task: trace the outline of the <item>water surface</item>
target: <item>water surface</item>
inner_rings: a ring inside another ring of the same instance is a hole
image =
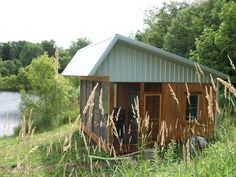
[[[0,137],[4,135],[11,135],[14,133],[14,129],[18,124],[19,126],[19,110],[20,98],[20,94],[16,92],[8,92],[2,91],[4,92],[0,92]]]

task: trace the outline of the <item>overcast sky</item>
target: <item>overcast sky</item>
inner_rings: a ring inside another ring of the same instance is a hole
[[[144,11],[150,9],[155,6],[161,7],[162,1],[170,1],[168,0],[0,0],[0,42],[24,40],[35,42],[39,42],[43,40],[48,40],[52,39],[56,41],[57,45],[64,48],[69,47],[70,43],[80,37],[87,37],[93,42],[97,42],[110,37],[117,33],[122,35],[129,36],[130,34],[143,29],[143,25]]]

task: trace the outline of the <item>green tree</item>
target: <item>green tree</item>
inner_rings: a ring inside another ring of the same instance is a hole
[[[61,73],[65,68],[73,56],[71,56],[69,50],[67,49],[59,48],[59,65],[60,63],[59,73]]]
[[[72,58],[78,50],[90,44],[89,40],[85,38],[79,38],[75,41],[72,41],[71,46],[69,48],[69,53]]]
[[[59,48],[59,62],[60,66],[59,70],[60,74],[65,68],[77,51],[82,48],[90,44],[89,40],[85,38],[78,38],[77,41],[72,41],[71,46],[67,49]]]
[[[45,40],[41,42],[41,45],[44,52],[47,52],[48,56],[50,57],[54,56],[55,48],[55,41],[54,40],[50,40],[50,41]]]
[[[217,35],[216,33],[216,44],[220,47],[221,51],[221,54],[223,54],[222,61],[225,67],[224,66],[224,71],[229,74],[233,76],[234,73],[234,81],[236,84],[236,78],[235,74],[229,64],[229,62],[226,55],[229,55],[234,63],[236,64],[236,17],[236,3],[234,2],[230,2],[226,4],[225,4],[220,15],[220,18],[222,22],[220,25],[219,30]]]
[[[43,50],[40,44],[35,44],[28,42],[23,46],[23,47],[20,54],[19,59],[24,66],[26,66],[30,64],[33,58],[35,58],[42,54],[43,54]]]
[[[30,85],[27,77],[27,72],[25,68],[21,68],[20,67],[19,72],[17,76],[17,78],[18,84],[20,89],[28,90],[30,89]]]
[[[163,48],[164,44],[165,35],[167,34],[169,26],[170,26],[173,18],[177,15],[178,11],[185,8],[189,6],[187,3],[183,2],[183,3],[176,2],[173,2],[169,3],[163,3],[163,7],[159,9],[160,8],[154,8],[146,12],[146,16],[144,20],[144,25],[145,23],[146,27],[143,32],[139,31],[135,34],[135,38],[140,41],[147,43],[160,48]]]
[[[49,128],[56,123],[60,123],[63,118],[63,113],[68,110],[75,107],[71,106],[76,99],[76,91],[67,80],[63,77],[59,75],[55,77],[54,69],[54,65],[53,58],[49,58],[47,54],[44,54],[34,59],[33,59],[32,63],[28,66],[26,75],[30,85],[30,96],[23,92],[22,97],[22,102],[21,109],[23,112],[32,109],[33,111],[33,116],[32,116],[36,123],[34,124],[40,129],[44,129],[46,124]],[[21,71],[23,76],[25,71]]]
[[[216,44],[215,38],[217,33],[217,32],[211,29],[207,28],[206,28],[201,35],[197,38],[195,43],[196,45],[196,50],[192,51],[191,52],[191,57],[196,61],[205,65],[220,69],[216,66],[220,64],[221,59],[221,55],[219,55],[220,51],[220,49]]]
[[[7,43],[2,43],[1,46],[1,56],[0,57],[4,60],[9,60],[13,58],[14,57],[13,54],[11,47],[11,43],[9,42]]]
[[[203,2],[205,3],[201,3],[193,4],[190,6],[183,9],[179,10],[177,14],[171,21],[171,23],[165,36],[164,43],[164,49],[167,49],[166,50],[177,54],[188,58],[190,50],[194,50],[195,48],[195,39],[200,35],[201,35],[205,27],[207,27],[208,23],[209,3],[207,2]]]
[[[231,67],[230,63],[227,57],[228,54],[232,60],[235,65],[236,61],[236,43],[235,45],[236,37],[236,2],[228,2],[230,3],[225,3],[221,9],[221,13],[219,13],[220,24],[217,30],[211,28],[205,29],[203,33],[197,38],[196,43],[196,49],[191,52],[192,58],[197,61],[201,63],[212,67],[216,69],[226,73],[230,75],[233,82],[236,83],[236,79],[235,72]]]
[[[10,59],[18,59],[19,61],[20,55],[20,54],[25,45],[29,42],[25,41],[16,41],[18,42],[12,41],[11,44],[11,48],[13,55],[14,56]]]
[[[4,61],[2,61],[1,57],[0,60],[0,76],[4,76],[2,77],[9,75],[9,73],[8,69],[7,69]]]
[[[17,75],[20,68],[24,66],[22,64],[19,60],[15,59],[13,60],[8,60],[4,61],[5,65],[5,66],[9,72],[9,75]]]

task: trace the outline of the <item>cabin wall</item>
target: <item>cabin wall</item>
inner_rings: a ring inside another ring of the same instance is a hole
[[[107,125],[109,110],[109,83],[96,80],[97,81],[89,80],[85,80],[81,79],[80,82],[80,110],[82,117],[82,122],[91,133],[92,131],[94,136],[95,134],[99,139],[100,137],[102,141],[107,142],[108,138],[108,131]],[[94,104],[92,114],[92,118],[89,114],[89,109],[91,108],[86,109],[86,113],[83,112],[86,106],[92,91],[96,84],[98,84],[94,97]],[[100,97],[101,89],[102,91],[102,103],[99,101]],[[100,109],[99,104],[102,104],[103,108],[103,111]]]
[[[99,76],[108,76],[111,82],[154,82],[185,83],[183,82],[192,83],[197,83],[198,79],[196,76],[196,68],[179,62],[176,60],[170,59],[157,54],[140,49],[121,42],[118,42],[112,49],[109,53],[107,57],[102,63],[94,75]],[[210,74],[206,72],[201,77],[201,83],[211,83]]]
[[[120,147],[112,133],[111,129],[108,125],[108,115],[113,113],[114,108],[122,108],[124,119],[124,124],[123,145],[124,145],[123,152],[131,152],[136,148],[130,148],[136,145],[138,138],[137,135],[137,130],[130,120],[130,104],[132,104],[135,96],[139,96],[140,114],[142,118],[144,118],[147,107],[152,109],[160,109],[159,112],[158,122],[153,122],[153,129],[152,133],[154,138],[149,139],[153,142],[157,140],[160,142],[161,133],[163,122],[165,123],[165,141],[168,141],[172,139],[179,139],[179,140],[187,135],[187,130],[189,127],[190,121],[186,120],[187,89],[185,83],[117,83],[103,82],[88,80],[80,80],[80,108],[82,113],[92,90],[94,86],[98,83],[98,87],[95,93],[93,116],[91,120],[89,120],[88,112],[82,116],[82,121],[85,126],[85,130],[97,144],[101,140],[103,141],[103,145],[114,145],[116,149],[119,149]],[[199,95],[199,102],[198,117],[197,119],[198,125],[195,126],[195,135],[207,136],[211,134],[214,128],[215,106],[216,93],[212,88],[213,94],[213,119],[208,116],[208,102],[206,98],[206,91],[209,91],[212,85],[210,84],[188,83],[187,85],[190,95]],[[156,96],[160,95],[160,101],[158,105],[153,105],[147,106],[146,103],[147,96]],[[103,115],[99,109],[99,96],[101,88],[103,91],[103,103],[104,113]],[[172,88],[179,103],[177,104],[175,99],[173,99],[173,94],[170,90],[170,86]],[[129,142],[130,136],[135,137]],[[128,130],[131,130],[131,134],[127,134]],[[152,124],[151,119],[150,115],[150,123]],[[158,106],[158,108],[153,107]]]
[[[170,89],[169,85],[167,83],[163,83],[162,86],[162,114],[160,122],[164,121],[166,124],[167,129],[168,127],[168,133],[164,136],[166,136],[166,140],[175,139],[179,139],[186,135],[187,130],[189,127],[189,121],[186,120],[186,109],[187,99],[186,101],[187,93],[187,89],[185,83],[169,83],[174,92],[178,100],[179,104],[177,104],[172,95]],[[211,84],[192,84],[187,84],[190,94],[198,94],[200,99],[199,102],[199,107],[198,114],[199,116],[197,120],[199,124],[195,126],[195,134],[197,135],[206,136],[212,133],[214,128],[214,119],[208,116],[208,102],[206,98],[206,88],[209,92]],[[213,108],[214,117],[215,117],[215,92],[213,88],[213,101],[214,99]]]
[[[154,117],[150,116],[149,124],[153,126],[151,135],[154,137],[150,137],[150,142],[158,141],[160,142],[161,137],[161,133],[163,122],[165,123],[165,140],[168,141],[172,139],[180,140],[187,135],[188,129],[190,126],[190,121],[186,119],[187,92],[187,86],[190,94],[191,95],[198,95],[198,112],[197,123],[194,134],[201,136],[206,136],[210,135],[213,131],[214,127],[215,107],[215,92],[212,87],[212,90],[214,103],[213,104],[213,118],[208,116],[208,102],[206,98],[206,90],[210,91],[211,84],[188,83],[186,88],[185,83],[118,83],[113,83],[111,89],[113,91],[114,89],[114,85],[117,85],[117,107],[121,109],[120,115],[125,118],[123,123],[125,131],[121,137],[123,140],[124,147],[123,151],[126,152],[125,146],[129,144],[133,145],[137,143],[137,139],[135,138],[130,142],[126,141],[130,138],[126,133],[128,132],[130,125],[129,118],[128,114],[130,106],[133,101],[134,96],[139,96],[140,114],[142,118],[144,118],[148,107],[150,109],[154,110],[158,110],[160,117],[158,117],[158,121],[155,121]],[[149,105],[147,106],[146,102],[147,96],[160,96],[160,105]],[[178,105],[175,100],[174,100],[170,90],[170,86],[172,88],[179,103]],[[113,145],[117,145],[116,137],[112,136],[111,137],[110,141]],[[133,131],[132,137],[136,137],[133,135],[138,132],[131,128],[131,132]],[[111,102],[112,104],[110,108],[112,108],[114,99],[113,98]],[[109,111],[112,112],[113,108]],[[112,95],[115,94],[112,91]],[[116,148],[119,149],[120,147]]]

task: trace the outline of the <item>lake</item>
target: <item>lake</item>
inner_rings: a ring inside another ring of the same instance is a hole
[[[19,125],[20,121],[19,120],[19,107],[21,99],[20,98],[20,94],[16,92],[10,92],[0,91],[0,137],[4,135],[12,135],[14,132],[14,128]]]

